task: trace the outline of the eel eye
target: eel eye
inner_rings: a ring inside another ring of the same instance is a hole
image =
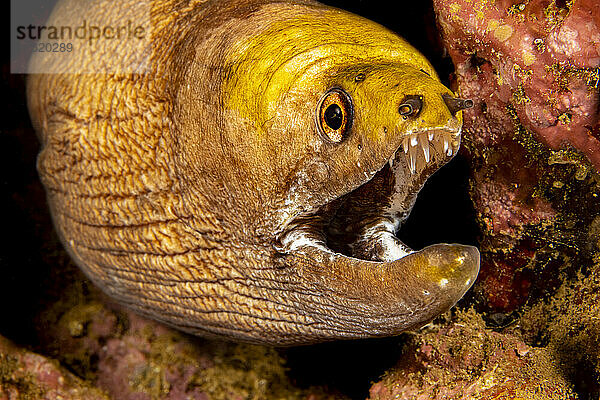
[[[413,117],[417,116],[420,112],[423,105],[423,100],[422,96],[416,95],[409,95],[411,96],[406,96],[402,103],[398,109],[399,114],[403,116],[405,119],[409,117]]]
[[[344,139],[351,124],[352,116],[352,107],[349,95],[341,89],[335,88],[330,90],[323,96],[318,109],[318,123],[320,131],[327,140],[334,143],[339,143]]]

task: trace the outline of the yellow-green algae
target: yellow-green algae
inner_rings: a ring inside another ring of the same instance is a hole
[[[600,175],[583,155],[569,146],[555,151],[541,143],[536,136],[522,125],[516,114],[514,106],[508,105],[507,112],[514,122],[513,140],[525,149],[526,167],[533,167],[537,172],[531,178],[533,187],[529,195],[533,198],[538,197],[548,201],[557,214],[552,220],[529,226],[520,233],[520,239],[530,239],[539,246],[534,261],[527,266],[538,272],[544,270],[554,260],[558,262],[549,267],[560,286],[558,290],[550,287],[545,289],[543,297],[531,299],[523,310],[521,316],[506,332],[523,333],[528,343],[546,347],[549,353],[556,361],[561,371],[565,372],[573,382],[577,382],[577,388],[580,392],[600,386],[600,304],[600,287]],[[579,78],[584,78],[591,87],[597,83],[597,70],[567,70],[563,68],[551,68],[551,72],[566,82],[575,74]],[[479,153],[480,162],[489,163],[499,149]]]
[[[89,323],[100,314],[104,317],[114,315],[117,321],[115,330],[110,336],[128,341],[126,336],[150,346],[147,350],[140,349],[145,355],[147,361],[136,368],[127,378],[131,391],[148,394],[152,400],[164,399],[169,394],[171,387],[166,375],[183,377],[187,368],[197,370],[189,379],[186,390],[192,391],[196,388],[213,400],[228,399],[268,400],[273,399],[305,399],[312,394],[321,399],[343,399],[338,395],[334,396],[319,388],[297,388],[286,375],[285,361],[274,348],[207,340],[192,337],[168,328],[155,329],[155,323],[150,323],[138,331],[131,331],[131,323],[125,313],[108,309],[95,289],[85,284],[86,280],[80,276],[64,290],[68,297],[54,304],[51,311],[43,318],[56,318],[58,322],[46,321],[57,325],[74,338],[98,339],[88,328]],[[55,342],[47,348],[55,357],[88,382],[94,382],[97,378],[97,358],[83,345],[69,351],[60,348],[60,342]],[[50,332],[47,341],[51,342],[54,333]]]
[[[550,2],[544,10],[544,15],[546,24],[546,28],[550,31],[554,30],[562,24],[563,20],[567,17],[572,8],[573,4],[573,0],[569,0],[564,2],[564,4],[559,4],[559,0],[555,0]]]
[[[415,395],[454,399],[464,398],[489,400],[494,399],[563,400],[576,397],[557,367],[554,358],[543,349],[530,348],[521,342],[517,335],[509,336],[498,334],[487,328],[480,314],[471,309],[465,310],[458,310],[452,324],[442,324],[442,328],[434,326],[420,334],[414,336],[405,350],[405,361],[397,368],[388,371],[382,379],[389,393],[395,393],[397,382],[402,382],[401,387],[411,387],[419,390]],[[410,354],[417,354],[424,348],[428,348],[428,353],[417,357],[417,363],[413,365],[415,357]],[[377,400],[378,396],[370,399]]]
[[[164,366],[151,361],[144,365],[140,366],[137,370],[133,372],[129,378],[130,385],[134,392],[141,392],[149,394],[153,400],[157,400],[162,398],[169,394],[170,389],[170,385],[166,378]]]
[[[600,385],[600,322],[600,217],[596,217],[596,221],[588,233],[591,245],[595,247],[593,254],[591,267],[581,269],[588,270],[587,274],[579,273],[575,279],[564,282],[558,291],[551,297],[528,308],[524,313],[520,321],[519,331],[523,333],[528,341],[544,345],[558,362],[560,367],[564,371],[575,381],[579,382],[579,390],[583,392],[592,391],[592,387]]]
[[[569,213],[571,209],[576,213],[582,210],[582,206],[588,204],[592,206],[589,212],[594,210],[592,202],[594,202],[593,193],[597,193],[600,188],[599,182],[599,174],[590,165],[589,161],[572,147],[568,147],[558,150],[553,150],[540,142],[536,136],[522,125],[516,113],[514,106],[510,105],[506,107],[508,115],[512,118],[515,128],[512,138],[525,149],[525,156],[529,166],[541,167],[543,171],[531,179],[538,179],[531,196],[543,198],[551,202],[553,206],[557,211]],[[561,194],[557,196],[557,188]],[[576,203],[580,206],[573,207]],[[557,186],[556,182],[560,182]]]
[[[0,336],[0,398],[4,399],[3,395],[7,395],[6,399],[13,399],[12,395],[16,394],[18,400],[37,400],[49,398],[61,399],[64,393],[70,398],[80,398],[109,399],[101,390],[93,387],[87,382],[78,378],[62,368],[56,360],[46,359],[32,353],[27,355],[27,350],[19,348],[6,339]],[[39,364],[50,363],[56,370],[60,387],[54,389],[52,383],[48,385],[43,379],[47,378],[42,373],[38,378],[30,372],[31,366],[25,365],[18,357],[34,357],[34,362]]]
[[[44,397],[45,393],[32,377],[30,373],[25,372],[24,375],[16,374],[19,370],[24,368],[19,362],[16,357],[11,356],[7,354],[0,354],[0,395],[8,393],[8,389],[15,389],[19,395],[21,400],[38,400]]]
[[[282,400],[306,399],[309,393],[318,395],[318,399],[342,399],[346,397],[339,395],[328,395],[323,391],[313,387],[309,391],[295,387],[286,375],[285,361],[274,348],[262,346],[243,344],[224,343],[216,349],[213,360],[214,366],[207,369],[196,375],[190,385],[197,386],[213,400],[225,400],[235,398],[253,400],[273,399]]]
[[[187,366],[194,366],[197,370],[188,381],[186,391],[192,391],[197,388],[213,400],[228,399],[269,400],[290,399],[306,399],[308,395],[318,393],[320,399],[335,398],[316,388],[301,389],[295,386],[286,375],[285,361],[274,348],[263,346],[196,339],[171,329],[157,336],[149,324],[141,334],[150,345],[147,363],[132,374],[129,381],[133,390],[150,394],[153,399],[161,399],[169,393],[170,385],[166,378],[166,371],[174,372],[178,376],[183,376]]]

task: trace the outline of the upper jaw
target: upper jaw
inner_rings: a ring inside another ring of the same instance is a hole
[[[432,164],[438,168],[452,158],[458,151],[460,145],[461,135],[461,129],[451,130],[446,127],[439,127],[437,128],[431,128],[409,132],[403,135],[402,144],[402,148],[407,158],[408,169],[413,174],[421,171]]]
[[[431,174],[451,160],[458,152],[461,142],[462,124],[453,118],[444,126],[431,127],[409,130],[402,135],[402,143],[401,148],[406,158],[408,169],[412,175],[417,175],[420,180],[425,181]]]

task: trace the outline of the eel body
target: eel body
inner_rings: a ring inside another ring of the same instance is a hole
[[[27,86],[30,115],[43,145],[37,163],[55,225],[68,252],[85,273],[104,291],[137,312],[194,334],[278,345],[298,345],[329,340],[385,336],[420,327],[454,305],[471,286],[479,271],[479,253],[475,247],[455,244],[436,244],[415,252],[399,241],[395,235],[427,177],[457,154],[461,136],[462,109],[469,105],[441,84],[429,62],[409,44],[389,30],[353,14],[310,1],[239,0],[234,1],[134,0],[63,0],[55,7],[47,26],[126,25],[128,21],[146,21],[143,38],[75,41],[72,55],[35,54]]]

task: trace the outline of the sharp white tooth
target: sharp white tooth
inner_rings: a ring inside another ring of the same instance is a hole
[[[409,145],[408,147],[409,139],[408,137],[405,137],[403,140],[402,146],[405,153],[405,154],[408,153]]]
[[[411,135],[411,142],[410,142],[413,147],[417,145],[418,142],[417,135],[413,135],[412,137]]]
[[[432,141],[434,137],[434,133],[432,132],[428,134],[428,137],[429,141]]]
[[[409,153],[408,152],[409,160],[409,167],[411,174],[414,174],[416,170],[416,161],[417,153],[415,148],[413,147],[411,147]]]
[[[445,137],[444,140],[444,150],[442,151],[447,152],[449,147],[448,141]]]
[[[419,140],[425,159],[426,164],[430,161],[429,144],[428,140],[426,139],[424,134],[419,136]]]

